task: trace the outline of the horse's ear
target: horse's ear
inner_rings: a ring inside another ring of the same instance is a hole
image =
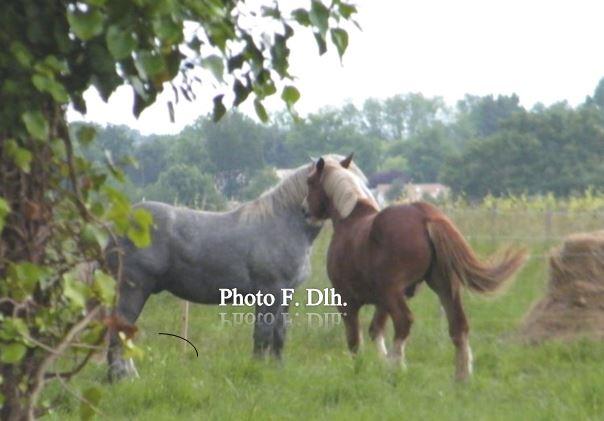
[[[325,163],[324,159],[322,157],[318,159],[316,163],[316,169],[319,173],[320,172],[324,169]]]
[[[354,154],[354,152],[353,151],[350,155],[341,161],[340,160],[340,165],[345,168],[349,168],[350,165],[352,161]]]

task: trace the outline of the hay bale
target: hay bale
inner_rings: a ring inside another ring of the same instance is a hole
[[[576,234],[567,237],[562,245],[552,250],[550,259],[549,282],[546,296],[534,305],[525,317],[520,332],[521,337],[529,343],[538,343],[548,339],[571,340],[581,337],[604,339],[604,231]]]

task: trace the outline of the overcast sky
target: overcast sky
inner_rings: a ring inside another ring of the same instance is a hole
[[[604,77],[604,1],[523,0],[490,1],[458,0],[420,0],[414,1],[358,0],[358,20],[364,30],[351,29],[349,48],[341,64],[334,51],[318,58],[316,43],[309,32],[296,37],[292,46],[292,72],[297,78],[296,84],[303,95],[296,108],[303,114],[315,111],[326,105],[339,105],[349,100],[359,104],[368,97],[384,98],[399,93],[420,92],[426,96],[441,96],[452,106],[467,93],[477,95],[518,94],[523,105],[531,108],[537,101],[547,105],[564,100],[575,106],[591,95],[600,78]],[[106,105],[93,90],[85,95],[89,111],[86,119],[101,123],[126,124],[145,133],[175,133],[211,109],[212,90],[202,91],[194,103],[181,102],[176,108],[176,124],[170,123],[165,102],[172,96],[164,95],[137,120],[131,116],[132,98],[130,89],[120,88]],[[269,111],[282,109],[282,103],[276,100],[268,103]],[[71,112],[71,120],[82,118]]]

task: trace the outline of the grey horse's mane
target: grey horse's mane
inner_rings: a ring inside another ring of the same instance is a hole
[[[289,176],[288,176],[275,186],[267,190],[258,198],[252,201],[242,204],[237,210],[242,221],[252,221],[269,217],[274,215],[277,210],[291,207],[301,205],[308,192],[306,180],[314,163],[308,163],[293,170]],[[352,162],[349,168],[360,180],[365,187],[368,182],[364,173]],[[344,156],[333,154],[322,156],[327,162],[331,162],[335,165],[345,158]]]

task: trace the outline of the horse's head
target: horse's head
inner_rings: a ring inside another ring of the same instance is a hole
[[[348,170],[352,162],[353,153],[340,161],[319,158],[313,166],[307,178],[308,192],[303,204],[303,208],[307,218],[314,222],[331,218],[344,218],[348,217],[356,205],[359,199],[364,198],[377,209],[377,203],[360,178],[352,171]]]
[[[325,168],[325,160],[321,157],[315,162],[307,179],[308,191],[303,203],[303,211],[309,222],[314,223],[320,220],[327,219],[329,216],[328,211],[329,199],[321,183],[321,179]]]

